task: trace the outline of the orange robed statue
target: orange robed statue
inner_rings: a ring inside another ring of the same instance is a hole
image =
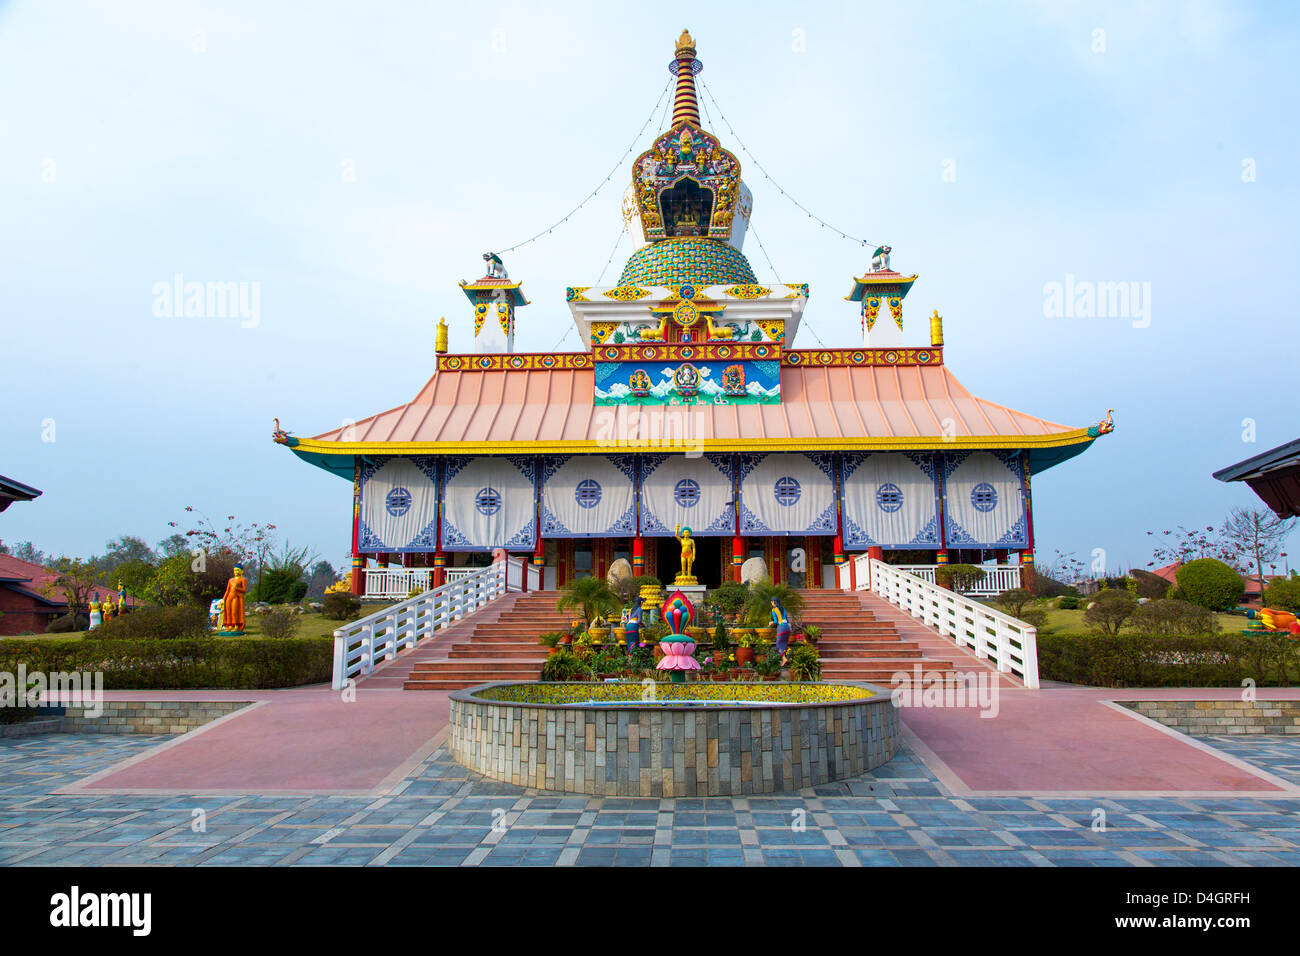
[[[233,576],[228,582],[223,596],[222,617],[222,630],[242,632],[245,628],[244,600],[247,584],[243,576],[242,566],[236,565],[233,571]]]

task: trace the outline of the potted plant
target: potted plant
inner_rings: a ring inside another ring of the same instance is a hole
[[[819,655],[815,645],[807,642],[789,647],[787,658],[791,679],[797,681],[821,681],[821,667]]]
[[[556,609],[562,611],[575,610],[580,612],[582,621],[589,632],[605,615],[619,608],[617,597],[603,578],[595,577],[588,577],[570,583],[556,603]],[[607,628],[603,637],[609,636]]]
[[[797,624],[804,608],[803,598],[797,591],[784,585],[773,584],[770,579],[765,578],[751,585],[748,599],[745,605],[743,618],[747,624],[758,629],[767,640],[775,637],[775,628],[772,622],[772,610],[771,603],[774,599],[784,607],[791,619],[792,627]]]
[[[778,679],[780,675],[781,666],[779,656],[772,654],[766,654],[755,666],[755,670],[760,677],[766,681],[774,681]]]
[[[727,621],[734,621],[749,597],[749,590],[746,584],[735,581],[726,581],[710,594],[710,599],[720,610]]]
[[[815,646],[821,637],[821,628],[816,625],[804,625],[802,635],[805,641]]]
[[[744,629],[735,632],[736,641],[735,658],[738,664],[742,666],[752,664],[755,658],[755,646],[758,640],[752,630]]]
[[[552,652],[561,644],[562,639],[567,636],[559,632],[548,632],[539,635],[539,643],[546,647],[550,648]]]

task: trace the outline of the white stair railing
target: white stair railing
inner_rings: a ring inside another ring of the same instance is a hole
[[[985,572],[983,579],[975,585],[966,593],[979,596],[995,596],[1005,591],[1021,587],[1021,569],[1019,565],[1008,564],[1006,565],[982,565],[978,566]],[[894,565],[900,569],[932,583],[936,583],[936,570],[941,565],[931,564],[929,565]]]
[[[520,585],[508,581],[508,577],[518,580],[521,572],[508,568],[519,559],[507,559],[463,575],[445,584],[336,629],[334,633],[333,689],[341,689],[348,680],[373,673],[377,663],[396,657],[399,652],[476,611],[511,590],[520,590]]]
[[[901,568],[862,555],[854,558],[857,590],[870,590],[953,640],[960,646],[970,648],[979,658],[988,660],[1001,672],[1019,677],[1026,688],[1039,688],[1039,683],[1035,627],[926,580]]]

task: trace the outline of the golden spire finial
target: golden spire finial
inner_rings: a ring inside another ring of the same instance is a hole
[[[448,328],[445,321],[445,317],[441,317],[436,328],[435,347],[436,354],[445,354],[448,350]]]
[[[941,347],[943,344],[943,337],[942,318],[937,309],[935,309],[931,317],[931,343],[932,347]]]
[[[676,44],[675,58],[669,65],[669,70],[677,79],[671,124],[675,126],[684,121],[688,121],[697,128],[701,127],[700,117],[696,95],[694,76],[702,70],[702,62],[696,58],[693,37],[684,29]]]

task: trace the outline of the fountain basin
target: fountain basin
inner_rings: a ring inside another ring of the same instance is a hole
[[[650,689],[638,683],[570,683],[500,682],[451,693],[449,748],[457,762],[487,777],[523,787],[591,795],[660,797],[725,796],[785,792],[861,775],[889,761],[897,752],[900,735],[898,715],[888,692],[864,683],[729,683],[653,684],[654,700],[641,699]]]

